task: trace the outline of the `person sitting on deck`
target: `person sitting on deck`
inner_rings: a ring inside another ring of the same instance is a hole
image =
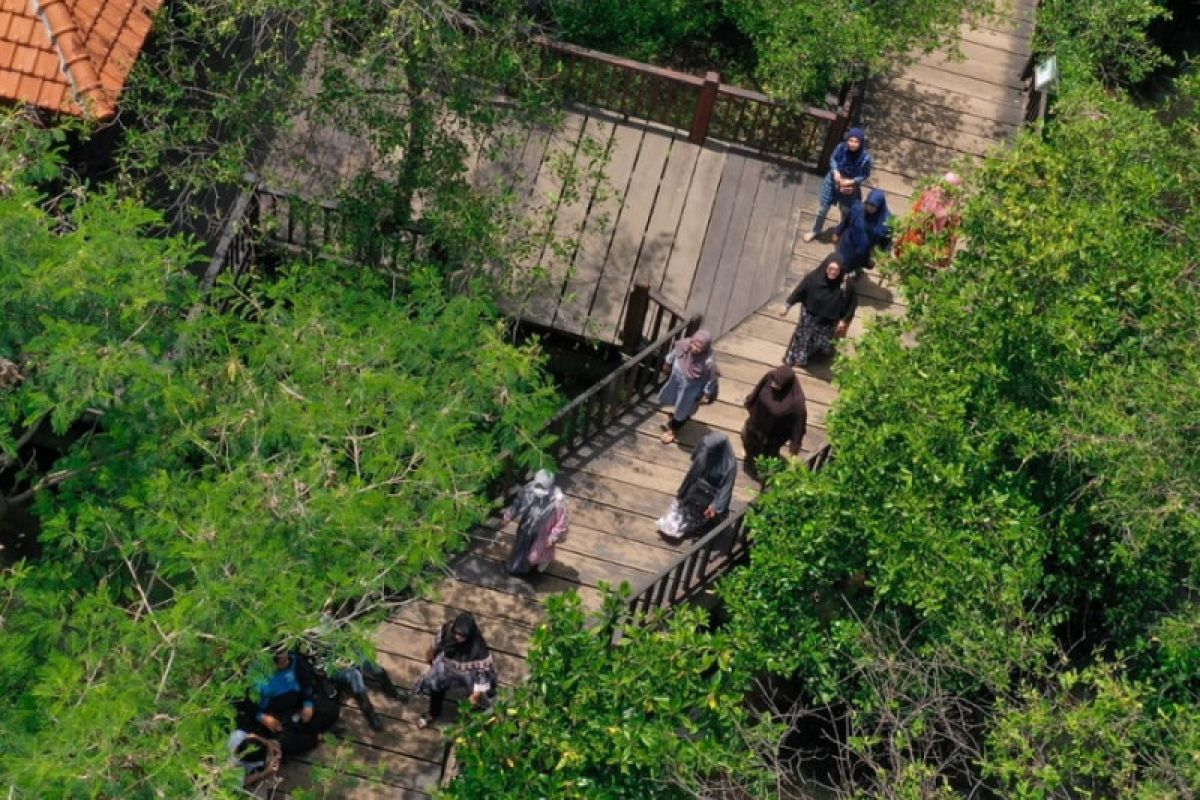
[[[463,611],[453,621],[443,624],[426,653],[426,659],[431,665],[420,677],[413,688],[413,694],[428,694],[430,699],[428,711],[418,718],[417,726],[424,729],[434,723],[442,713],[447,692],[456,688],[468,689],[470,702],[473,707],[480,707],[494,698],[497,674],[489,648],[472,615]]]
[[[657,522],[657,530],[666,540],[677,541],[688,535],[699,533],[717,524],[729,509],[737,473],[737,460],[728,436],[724,433],[712,432],[705,436],[693,453],[690,467],[666,513]]]
[[[833,353],[833,338],[845,335],[857,307],[857,293],[852,283],[843,280],[841,263],[837,254],[831,254],[815,269],[806,276],[788,297],[780,316],[785,316],[796,303],[802,304],[800,319],[785,354],[784,364],[805,367],[813,354],[819,352],[829,354]]]
[[[238,728],[230,735],[227,745],[236,766],[243,768],[243,789],[253,789],[263,782],[278,782],[282,765],[282,750],[279,742]]]
[[[567,503],[564,494],[555,484],[555,476],[547,470],[539,470],[534,477],[519,493],[513,503],[501,513],[504,525],[516,518],[520,518],[515,540],[506,565],[509,574],[520,576],[545,570],[553,561],[556,555],[556,544],[565,537],[568,525]]]
[[[278,741],[284,760],[317,747],[320,735],[333,726],[339,718],[340,708],[336,701],[316,690],[317,680],[315,671],[310,661],[304,655],[281,648],[274,655],[275,672],[268,678],[257,683],[259,702],[243,701],[237,705],[237,727],[241,730]]]
[[[354,698],[372,730],[379,731],[384,727],[370,699],[367,689],[367,680],[374,682],[386,696],[394,700],[401,701],[406,699],[405,694],[395,686],[386,670],[376,662],[361,655],[356,663],[348,664],[332,664],[332,669],[327,667],[332,680],[339,688],[349,691]]]
[[[716,400],[719,389],[719,372],[712,351],[712,335],[706,330],[700,330],[690,337],[680,339],[668,354],[663,369],[670,369],[670,377],[657,396],[660,403],[675,406],[667,421],[661,440],[666,445],[676,441],[678,432],[695,412],[700,402],[711,403]]]

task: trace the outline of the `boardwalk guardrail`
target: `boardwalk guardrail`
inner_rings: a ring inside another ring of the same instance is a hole
[[[617,422],[619,418],[659,389],[667,379],[664,369],[667,355],[679,339],[697,331],[702,320],[699,314],[685,319],[666,307],[659,305],[660,313],[652,316],[661,324],[664,315],[670,313],[676,322],[639,352],[569,403],[548,422],[544,430],[555,438],[548,452],[555,462],[561,462],[563,454],[581,445],[593,436]]]
[[[369,239],[369,244],[355,248],[353,253],[338,252],[346,244],[347,223],[339,206],[335,201],[307,199],[261,184],[254,175],[246,175],[246,184],[231,206],[213,254],[200,282],[202,292],[210,290],[219,276],[229,274],[235,283],[241,280],[258,253],[259,245],[272,245],[294,253],[317,254],[390,268],[400,268],[415,256],[427,230],[419,224],[402,226]]]
[[[753,504],[748,504],[725,520],[698,541],[695,546],[672,565],[663,570],[632,596],[627,604],[628,616],[636,622],[646,619],[649,612],[656,610],[669,611],[672,607],[692,599],[712,586],[716,580],[748,556],[751,545],[745,523],[746,516]],[[807,457],[805,464],[811,472],[822,469],[831,457],[831,446],[827,444]]]
[[[544,67],[556,69],[549,77],[569,100],[686,131],[690,142],[702,145],[710,138],[813,164],[818,172],[826,171],[834,148],[841,141],[858,104],[860,92],[856,85],[842,91],[834,110],[811,107],[793,107],[761,93],[721,82],[719,73],[710,71],[703,77],[655,66],[535,35],[531,39],[548,55]]]

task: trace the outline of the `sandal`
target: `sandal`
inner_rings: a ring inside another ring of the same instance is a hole
[[[428,714],[421,714],[416,721],[416,727],[419,729],[425,729],[433,725],[434,721]]]
[[[676,442],[677,440],[676,434],[672,431],[668,430],[660,436],[660,441],[664,444],[668,445]]]

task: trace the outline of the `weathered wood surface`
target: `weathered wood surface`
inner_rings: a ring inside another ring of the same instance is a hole
[[[537,283],[521,282],[522,294],[503,299],[500,304],[510,314],[537,325],[610,343],[617,342],[627,296],[635,283],[646,283],[680,308],[702,312],[715,335],[729,329],[769,297],[785,278],[804,174],[798,167],[781,165],[716,145],[700,147],[688,141],[685,133],[642,122],[614,121],[609,112],[576,108],[565,115],[571,124],[567,141],[579,129],[578,119],[586,116],[585,130],[594,131],[610,157],[600,181],[583,183],[579,198],[560,199],[561,183],[545,179],[550,165],[532,162],[539,151],[545,159],[553,149],[494,149],[492,161],[481,157],[475,165],[476,174],[512,176],[531,171],[539,177],[532,182],[518,178],[502,185],[518,193],[518,203],[534,217],[552,208],[553,221],[535,223],[568,241],[558,252],[539,248],[541,260]],[[561,137],[561,133],[536,135],[532,130],[529,140]],[[586,164],[577,164],[578,174],[586,174]]]
[[[381,661],[402,684],[415,680],[423,667],[421,656],[436,628],[461,610],[473,611],[495,652],[504,686],[525,678],[524,654],[534,630],[544,620],[543,601],[556,592],[576,590],[588,609],[600,605],[599,582],[629,581],[635,589],[686,552],[688,545],[668,543],[656,535],[654,521],[666,509],[698,441],[710,431],[727,432],[741,458],[742,398],[766,371],[779,365],[797,316],[780,317],[781,303],[792,283],[812,269],[830,248],[829,242],[802,243],[796,233],[811,228],[818,181],[796,177],[742,154],[668,137],[650,126],[633,126],[580,113],[610,153],[609,176],[625,190],[591,202],[551,323],[580,332],[599,298],[624,297],[614,290],[599,291],[606,274],[620,282],[644,277],[678,303],[703,301],[705,311],[730,322],[714,347],[722,370],[722,391],[716,404],[703,405],[672,446],[660,444],[663,411],[652,402],[636,407],[562,461],[560,479],[570,505],[572,527],[549,574],[527,581],[507,576],[503,567],[513,532],[492,522],[473,533],[474,544],[426,598],[406,603],[376,634]],[[876,183],[887,189],[894,212],[903,213],[919,177],[948,169],[957,157],[974,158],[1013,133],[1021,100],[1017,89],[981,78],[971,56],[998,62],[1028,51],[1029,3],[1017,1],[1009,21],[962,29],[968,61],[940,63],[935,55],[870,89],[863,111],[877,164]],[[338,764],[340,771],[362,777],[357,785],[325,784],[328,798],[425,798],[434,791],[444,742],[439,731],[415,729],[423,701],[396,703],[374,695],[388,728],[371,733],[351,700],[345,709],[345,762],[325,746],[304,763],[290,766],[284,788],[312,784],[311,764]],[[836,396],[829,360],[817,360],[797,373],[808,402],[809,428],[803,448],[806,455],[826,442],[825,418]],[[896,288],[870,274],[859,282],[860,310],[842,347],[849,350],[875,316],[904,314],[905,303]],[[550,139],[527,136],[509,150],[528,162]],[[739,471],[735,508],[753,499],[756,486]],[[481,159],[489,175],[516,182],[522,177]],[[608,214],[616,225],[606,231],[588,225],[596,210]],[[625,265],[607,264],[614,248],[631,258]],[[559,217],[568,228],[578,221],[578,207]],[[632,241],[640,223],[643,240]]]

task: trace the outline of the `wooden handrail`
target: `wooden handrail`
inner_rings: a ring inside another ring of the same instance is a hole
[[[713,585],[715,581],[748,556],[751,545],[745,523],[746,516],[752,506],[752,502],[730,516],[703,537],[686,553],[675,562],[654,576],[628,600],[626,607],[627,622],[642,623],[651,611],[669,612],[671,608],[698,595]],[[810,471],[818,471],[826,465],[832,456],[831,446],[827,444],[808,456],[804,463]],[[614,635],[620,636],[619,625]]]
[[[623,363],[583,393],[570,402],[549,420],[543,430],[556,438],[548,453],[558,463],[564,452],[580,445],[606,428],[663,385],[667,377],[662,370],[667,354],[678,339],[699,326],[700,314],[680,321],[634,356]]]
[[[535,35],[530,37],[559,69],[549,79],[557,84],[568,99],[686,131],[690,142],[702,144],[711,138],[816,165],[819,171],[826,170],[833,147],[840,141],[856,108],[857,88],[843,91],[845,98],[834,111],[811,107],[795,108],[759,92],[721,82],[719,73],[709,72],[703,77],[664,68]]]
[[[622,69],[663,78],[680,83],[700,87],[704,85],[704,79],[691,74],[647,64],[626,58],[551,39],[542,35],[532,35],[529,40],[549,51],[605,64]]]
[[[229,270],[238,275],[245,267],[245,263],[252,255],[251,245],[257,223],[257,194],[252,183],[240,191],[231,208],[210,262],[200,280],[201,293],[206,294],[211,290],[218,276]]]

